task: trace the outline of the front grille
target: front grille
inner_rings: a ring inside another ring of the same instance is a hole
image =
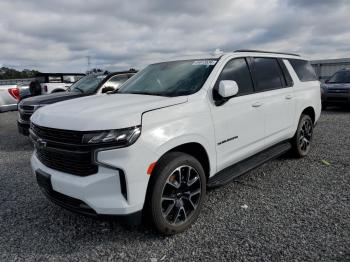
[[[31,115],[32,117],[32,113],[19,112],[21,113],[19,113],[20,115],[20,119],[25,122],[29,122],[30,120]]]
[[[79,131],[64,130],[60,129],[56,129],[44,127],[39,126],[32,123],[31,128],[34,133],[40,138],[45,139],[56,142],[61,143],[78,144],[76,145],[82,144],[83,133]]]
[[[98,169],[96,165],[92,164],[92,152],[90,151],[76,152],[72,152],[64,150],[64,151],[57,150],[51,151],[50,148],[36,148],[36,154],[39,160],[45,165],[53,169],[72,174],[80,176],[85,176],[97,173]]]
[[[328,89],[328,93],[349,93],[350,89],[346,88],[336,88],[332,89]]]
[[[31,137],[35,145],[36,151],[36,155],[41,162],[46,166],[56,170],[75,175],[82,176],[88,176],[97,173],[98,167],[94,162],[94,148],[91,146],[82,144],[81,140],[83,133],[79,131],[73,131],[49,128],[38,126],[31,123]]]
[[[330,101],[346,101],[349,99],[346,97],[328,97],[327,100]]]
[[[21,104],[20,109],[31,111],[34,111],[34,106],[22,105]]]

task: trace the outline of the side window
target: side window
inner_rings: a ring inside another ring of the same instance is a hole
[[[60,76],[48,76],[48,82],[51,83],[62,83],[62,77]]]
[[[219,84],[221,80],[232,80],[236,81],[239,89],[238,96],[253,93],[253,85],[250,73],[247,64],[246,60],[243,58],[237,58],[231,60],[226,64],[221,73],[215,85],[214,90],[214,99],[218,98],[217,89],[218,91]]]
[[[313,81],[317,80],[317,77],[315,72],[313,68],[309,62],[305,60],[295,59],[289,59],[289,61],[297,75],[300,80],[300,81],[304,82],[309,81]]]
[[[254,64],[254,76],[256,84],[255,88],[257,92],[258,92],[277,89],[283,88],[284,86],[281,79],[282,74],[281,69],[276,59],[274,58],[253,58]]]
[[[128,76],[126,75],[117,75],[113,77],[107,81],[104,85],[104,87],[111,87],[115,89],[119,88],[119,86],[127,80],[128,80]]]

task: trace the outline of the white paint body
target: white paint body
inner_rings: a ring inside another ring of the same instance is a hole
[[[57,90],[61,91],[65,91],[74,83],[43,83],[41,84],[42,90],[42,94],[51,94],[52,92],[56,92]],[[47,92],[46,90],[47,88]]]
[[[17,85],[0,85],[0,113],[3,112],[17,110],[17,106],[18,100],[16,100],[13,96],[12,97],[8,91],[8,89],[17,87]]]
[[[321,110],[320,85],[319,81],[301,82],[287,60],[283,60],[294,82],[292,87],[235,97],[219,107],[215,105],[212,96],[212,89],[222,69],[229,60],[240,57],[269,57],[294,58],[294,56],[260,53],[233,53],[223,55],[219,60],[202,88],[196,93],[191,95],[171,98],[155,96],[124,94],[116,94],[101,96],[91,96],[49,105],[36,111],[30,120],[37,125],[53,128],[82,131],[116,129],[142,125],[141,135],[133,145],[124,148],[102,151],[97,154],[98,161],[123,170],[126,177],[128,200],[123,199],[120,191],[118,171],[101,166],[96,174],[85,177],[79,177],[48,168],[39,161],[34,153],[31,160],[33,171],[40,169],[51,175],[53,189],[61,193],[84,201],[99,214],[128,214],[143,209],[149,178],[147,171],[150,164],[156,161],[168,151],[180,145],[196,142],[203,146],[207,153],[210,164],[210,177],[221,170],[282,141],[292,138],[295,134],[301,113],[306,107],[313,107],[315,114],[315,123],[319,118]],[[239,136],[235,141],[218,146],[219,142],[233,136]]]

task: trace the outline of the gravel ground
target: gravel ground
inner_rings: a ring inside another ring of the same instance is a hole
[[[16,112],[0,114],[0,261],[19,260],[125,260],[144,260],[149,261],[166,260],[190,260],[283,261],[287,260],[308,261],[350,261],[350,110],[324,111],[315,131],[313,147],[309,156],[301,160],[297,160],[284,157],[268,163],[227,186],[212,190],[208,194],[207,201],[199,219],[187,232],[171,237],[160,236],[153,230],[145,226],[129,227],[121,225],[118,221],[94,219],[71,213],[49,202],[39,190],[29,164],[32,147],[28,139],[18,134],[16,128]],[[321,161],[327,160],[330,165]]]

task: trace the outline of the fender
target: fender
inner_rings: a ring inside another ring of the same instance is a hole
[[[211,176],[216,173],[216,153],[215,148],[212,147],[207,139],[203,136],[196,134],[188,134],[182,136],[171,139],[159,146],[156,152],[156,153],[159,157],[159,158],[165,154],[166,153],[179,146],[190,143],[197,143],[201,145],[205,150],[209,159],[210,169],[210,176]]]

